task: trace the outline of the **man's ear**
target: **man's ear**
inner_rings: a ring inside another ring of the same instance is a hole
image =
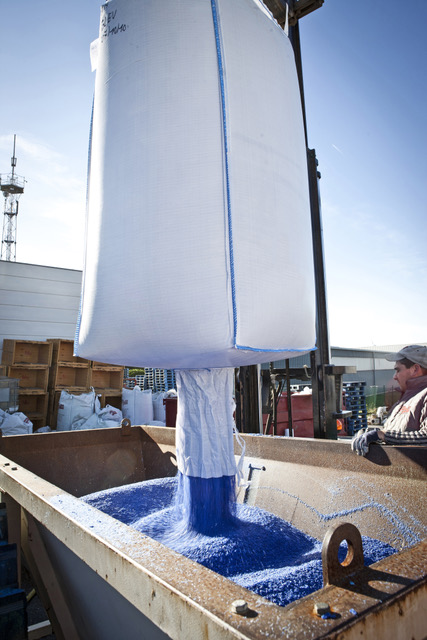
[[[418,377],[423,375],[423,372],[421,367],[419,364],[415,363],[412,367],[413,373],[411,377]]]

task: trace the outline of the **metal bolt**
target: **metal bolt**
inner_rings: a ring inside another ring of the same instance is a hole
[[[316,615],[321,616],[325,614],[330,612],[330,607],[328,603],[320,602],[314,604],[314,611]]]
[[[237,600],[232,603],[231,608],[232,612],[242,615],[248,614],[247,613],[249,609],[247,602],[243,600]]]

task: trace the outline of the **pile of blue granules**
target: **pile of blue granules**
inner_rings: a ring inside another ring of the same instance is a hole
[[[153,538],[179,553],[226,577],[232,581],[282,606],[322,588],[321,542],[303,533],[287,522],[270,513],[256,507],[236,504],[236,517],[213,536],[183,530],[177,518],[174,500],[177,483],[175,478],[163,478],[120,487],[88,495],[82,500],[122,522]],[[362,536],[365,564],[369,565],[397,551],[388,544]],[[346,550],[343,545],[341,561],[345,558]]]

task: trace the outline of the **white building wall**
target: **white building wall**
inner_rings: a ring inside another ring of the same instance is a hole
[[[349,357],[348,355],[340,356],[335,355],[331,357],[331,363],[338,366],[347,365],[356,366],[358,371],[375,370],[377,371],[382,370],[392,370],[395,363],[391,363],[384,358],[380,358],[371,356],[366,358],[354,357]]]
[[[15,262],[0,261],[0,358],[4,339],[46,340],[48,338],[74,339],[79,306],[82,275],[82,271]]]

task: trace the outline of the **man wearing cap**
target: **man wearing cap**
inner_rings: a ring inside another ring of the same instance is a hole
[[[366,455],[369,450],[369,443],[374,442],[383,442],[387,444],[408,445],[427,445],[427,347],[419,345],[411,345],[405,347],[396,353],[390,353],[385,356],[387,361],[396,361],[394,379],[399,385],[402,392],[401,399],[392,406],[389,415],[382,428],[361,429],[352,440],[351,447],[358,455]]]

